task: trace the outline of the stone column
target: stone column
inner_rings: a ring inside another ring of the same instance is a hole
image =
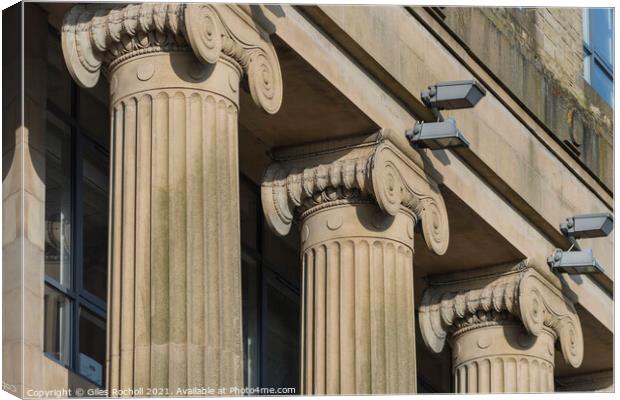
[[[554,392],[554,343],[559,339],[562,352],[567,362],[576,368],[581,364],[583,357],[583,338],[579,319],[572,303],[533,269],[523,263],[511,268],[483,269],[459,276],[430,277],[430,288],[425,291],[419,313],[420,328],[425,344],[434,352],[441,352],[447,339],[452,349],[454,392],[461,393],[550,392]]]
[[[413,252],[414,226],[418,219],[424,220],[423,231],[430,247],[440,255],[446,251],[448,236],[445,206],[436,186],[379,132],[369,143],[359,144],[325,143],[313,147],[314,154],[305,154],[310,148],[289,149],[274,156],[287,157],[288,161],[275,163],[267,169],[262,189],[262,201],[268,223],[278,234],[286,234],[295,219],[301,226],[301,241],[303,278],[302,289],[301,387],[303,394],[343,394],[416,393],[415,331],[413,291]],[[317,146],[326,150],[316,152]]]
[[[243,387],[243,378],[237,131],[240,80],[246,75],[252,96],[259,106],[271,113],[278,111],[282,96],[281,74],[274,49],[265,34],[236,6],[161,4],[76,6],[69,11],[63,24],[63,51],[71,74],[83,86],[94,86],[103,68],[110,81],[112,131],[110,233],[110,263],[108,305],[108,350],[107,383],[109,389],[166,388],[161,394],[180,395],[193,394],[178,389]]]

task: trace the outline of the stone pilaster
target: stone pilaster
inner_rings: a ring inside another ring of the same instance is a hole
[[[578,316],[572,303],[533,269],[522,263],[514,267],[477,270],[466,276],[431,277],[429,288],[425,291],[419,313],[420,330],[424,341],[428,348],[437,353],[442,351],[446,341],[451,345],[453,366],[454,390],[459,393],[550,392],[554,391],[554,344],[559,338],[561,351],[567,362],[576,368],[581,364],[583,357],[583,337]]]
[[[4,36],[3,40],[5,59],[3,66],[3,156],[2,205],[3,222],[2,229],[2,345],[2,362],[4,367],[2,374],[2,389],[20,398],[26,397],[29,391],[44,389],[43,323],[44,319],[44,291],[45,210],[46,92],[46,38],[47,14],[37,5],[30,3],[19,3],[3,10]]]
[[[267,35],[238,7],[221,5],[145,3],[136,5],[94,5],[73,7],[67,14],[63,26],[63,51],[71,74],[83,86],[94,86],[102,70],[110,81],[112,132],[111,206],[107,384],[110,389],[168,388],[168,392],[154,394],[183,395],[176,389],[243,387],[243,377],[237,132],[240,80],[245,77],[256,104],[272,114],[278,110],[282,99],[282,84],[278,61]]]
[[[380,133],[361,143],[325,143],[310,147],[286,150],[275,155],[287,159],[273,164],[267,170],[262,188],[262,201],[268,223],[278,234],[286,234],[294,221],[300,224],[303,278],[302,291],[301,385],[303,394],[416,393],[415,333],[413,283],[414,225],[421,219],[427,245],[439,254],[446,251],[448,239],[447,216],[444,203],[435,185]]]

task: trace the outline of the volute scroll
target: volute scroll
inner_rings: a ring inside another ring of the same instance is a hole
[[[256,104],[268,113],[273,114],[279,110],[282,102],[283,92],[281,71],[277,55],[268,35],[236,5],[216,5],[193,3],[143,3],[130,5],[106,4],[75,5],[65,16],[62,28],[62,46],[66,64],[74,80],[83,87],[94,87],[103,69],[113,70],[115,65],[132,57],[155,52],[192,51],[203,64],[215,64],[222,58],[227,58],[237,64],[247,77],[251,96]]]
[[[449,242],[449,226],[446,206],[436,184],[426,177],[423,171],[393,146],[386,142],[378,146],[373,156],[372,180],[374,195],[380,207],[390,215],[395,215],[401,206],[412,209],[421,222],[423,236],[428,248],[438,255],[443,255],[447,250]]]
[[[403,207],[411,210],[418,220],[422,220],[422,232],[429,249],[439,255],[446,253],[449,240],[449,227],[446,207],[437,185],[426,177],[422,169],[409,160],[389,140],[381,139],[377,141],[357,144],[331,152],[326,156],[309,157],[302,154],[299,158],[276,162],[269,166],[265,174],[261,190],[264,212],[269,225],[277,234],[284,235],[288,233],[294,218],[314,206],[335,201],[374,201],[382,211],[394,217]]]
[[[560,293],[558,289],[554,287],[538,274],[531,270],[525,274],[520,283],[520,313],[525,326],[534,336],[538,335],[544,326],[551,328],[559,338],[561,351],[565,360],[576,368],[581,365],[584,353],[583,335],[579,318],[573,304]]]

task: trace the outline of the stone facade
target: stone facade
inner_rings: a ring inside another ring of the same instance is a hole
[[[569,276],[551,271],[546,260],[556,247],[569,247],[558,226],[566,217],[587,212],[613,212],[611,116],[589,93],[581,76],[580,10],[445,9],[441,15],[427,8],[156,3],[61,5],[27,3],[24,26],[12,28],[25,36],[25,57],[6,67],[15,74],[21,61],[25,66],[25,90],[10,85],[4,92],[3,212],[4,352],[4,381],[21,398],[50,389],[94,386],[43,354],[44,238],[46,126],[44,45],[48,24],[58,30],[68,74],[83,88],[103,82],[108,93],[111,125],[106,379],[108,393],[139,393],[156,387],[172,395],[202,388],[237,390],[247,385],[248,352],[244,332],[243,256],[240,175],[260,188],[260,218],[277,236],[298,232],[298,262],[284,266],[299,277],[299,391],[303,394],[384,394],[426,391],[468,393],[607,389],[613,364],[613,237],[580,242],[593,249],[606,272],[595,276]],[[430,151],[411,147],[403,132],[416,120],[432,120],[418,93],[433,82],[476,78],[490,92],[474,110],[448,112],[472,143],[468,149]],[[575,134],[576,115],[583,116],[581,135]]]
[[[613,109],[598,96],[584,79],[583,52],[583,9],[571,8],[444,8],[445,22],[484,64],[506,84],[511,92],[533,112],[559,140],[569,145],[572,150],[605,185],[609,189],[612,185],[611,166],[613,158]],[[488,39],[479,40],[480,36]]]

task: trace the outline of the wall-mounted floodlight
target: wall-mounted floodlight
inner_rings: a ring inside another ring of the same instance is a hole
[[[613,229],[613,216],[608,213],[600,213],[596,214],[585,214],[567,218],[566,222],[560,225],[561,232],[568,238],[572,245],[567,251],[556,249],[552,255],[548,259],[549,264],[553,270],[570,274],[578,274],[603,272],[603,269],[594,256],[591,249],[580,249],[576,239],[587,238],[595,238],[608,236]]]
[[[422,92],[421,97],[424,103],[430,108],[435,108],[439,110],[446,109],[461,109],[474,107],[486,94],[486,90],[475,80],[469,80],[467,81],[455,81],[441,82],[428,87],[427,91]]]
[[[603,272],[603,269],[594,256],[591,249],[580,250],[576,251],[563,251],[559,249],[556,249],[551,257],[549,257],[548,262],[551,266],[553,270],[570,274],[598,273]]]
[[[437,150],[452,147],[469,147],[469,142],[457,128],[454,119],[445,120],[439,110],[448,109],[461,109],[474,107],[486,93],[485,89],[475,80],[468,81],[457,81],[441,82],[428,87],[428,90],[421,93],[421,98],[423,102],[430,110],[436,118],[436,122],[426,122],[418,121],[412,129],[408,130],[405,134],[411,145],[420,148],[426,148]]]
[[[442,122],[416,122],[414,128],[406,132],[406,136],[412,145],[415,145],[419,148],[428,148],[432,150],[436,150],[451,147],[468,147],[469,143],[456,126],[454,119],[448,119]]]
[[[560,225],[560,229],[565,236],[577,239],[586,238],[595,238],[608,236],[613,228],[613,216],[608,213],[599,213],[597,214],[590,214],[578,215],[567,219],[566,223]]]

